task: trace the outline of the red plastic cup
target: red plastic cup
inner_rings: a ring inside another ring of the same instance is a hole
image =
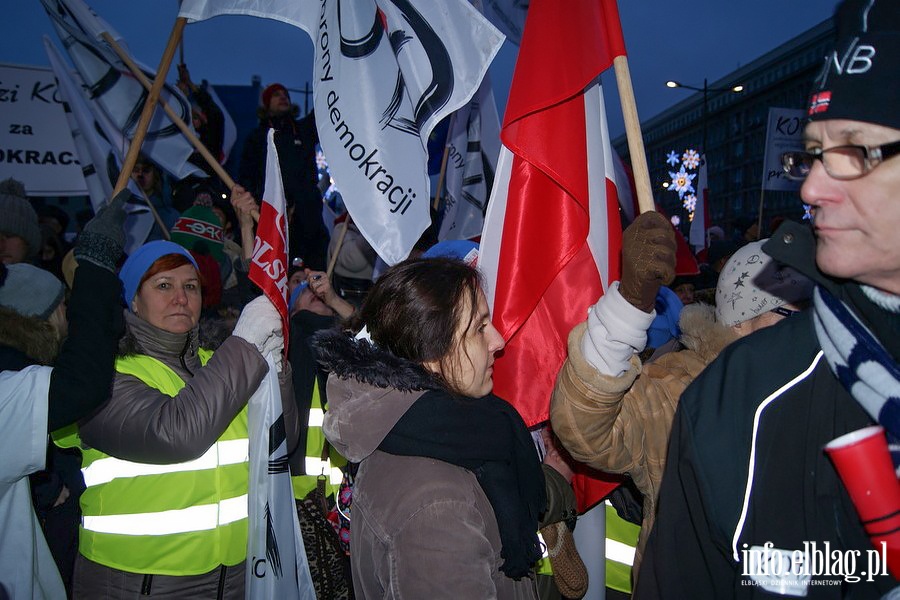
[[[826,445],[824,449],[833,462],[844,485],[875,548],[881,551],[883,541],[886,545],[888,568],[895,578],[900,577],[900,487],[888,447],[883,428],[879,426],[871,426],[840,436]]]

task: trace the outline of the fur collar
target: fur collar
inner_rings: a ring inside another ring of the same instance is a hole
[[[51,364],[57,355],[60,343],[55,328],[47,321],[32,317],[27,317],[9,309],[0,307],[0,345],[6,346],[21,352],[39,364],[46,365]]]
[[[328,370],[341,379],[351,379],[380,388],[393,388],[403,392],[444,388],[438,378],[416,363],[398,357],[365,340],[356,340],[346,332],[335,330],[327,330],[314,335],[312,342],[316,350],[318,361]]]
[[[694,303],[684,307],[679,318],[679,326],[682,332],[680,342],[687,348],[695,352],[705,359],[712,360],[729,344],[739,338],[731,329],[716,322],[714,307],[703,303]]]

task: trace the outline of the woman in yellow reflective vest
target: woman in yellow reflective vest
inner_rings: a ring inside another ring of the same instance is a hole
[[[87,488],[81,499],[83,518],[74,581],[75,597],[123,597],[139,595],[202,598],[243,598],[247,536],[248,442],[246,403],[267,372],[263,356],[272,350],[280,363],[282,345],[280,316],[264,296],[247,304],[231,336],[214,353],[199,347],[197,337],[201,303],[201,282],[193,256],[177,244],[160,240],[143,245],[125,262],[119,275],[124,285],[126,333],[121,343],[111,398],[101,410],[79,425],[78,432],[56,438],[61,445],[81,445],[84,457],[82,470]],[[298,426],[296,407],[290,387],[290,370],[286,364],[279,372],[290,451],[296,444]]]
[[[340,319],[346,319],[353,315],[354,307],[335,292],[326,273],[302,269],[289,279],[291,324],[290,359],[293,375],[293,384],[301,427],[299,447],[292,457],[290,464],[295,498],[302,499],[316,487],[318,476],[326,476],[326,495],[335,494],[342,479],[341,467],[347,462],[331,447],[327,460],[323,460],[323,446],[325,439],[321,429],[327,401],[324,395],[326,373],[319,370],[315,354],[310,342],[316,332],[334,327]]]

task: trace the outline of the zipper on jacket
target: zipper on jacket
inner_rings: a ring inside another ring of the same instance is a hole
[[[185,355],[189,350],[192,357],[194,354],[191,344],[192,340],[192,331],[189,331],[187,337],[186,342],[180,354],[179,358],[181,366],[189,373],[192,378],[195,374],[190,370],[186,364],[185,359]]]

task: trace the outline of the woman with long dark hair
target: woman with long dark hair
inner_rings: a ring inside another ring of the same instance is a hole
[[[355,338],[336,331],[317,338],[319,359],[332,373],[328,385],[329,410],[324,421],[326,436],[344,456],[360,465],[354,488],[351,555],[355,592],[358,598],[536,598],[531,568],[541,553],[536,533],[548,503],[544,477],[531,436],[514,408],[491,393],[494,357],[505,345],[492,323],[478,272],[463,262],[447,259],[417,259],[397,264],[380,277],[348,326]]]

